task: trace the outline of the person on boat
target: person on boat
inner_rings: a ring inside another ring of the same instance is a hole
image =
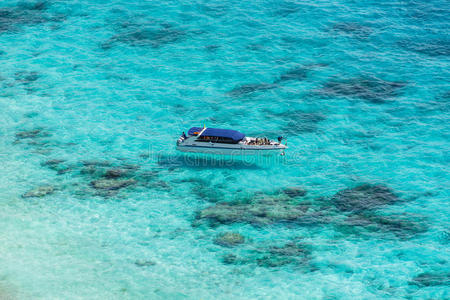
[[[184,131],[183,130],[182,136],[185,140],[187,137]]]

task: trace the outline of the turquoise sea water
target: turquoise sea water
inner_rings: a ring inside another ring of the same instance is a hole
[[[384,298],[441,299],[450,298],[449,202],[450,96],[450,9],[447,1],[197,1],[181,3],[177,1],[4,1],[0,2],[0,299],[311,299],[380,299]],[[175,151],[175,142],[181,132],[204,123],[208,126],[238,129],[247,135],[287,136],[289,149],[284,157],[229,158],[202,156],[183,156]],[[219,238],[228,231],[241,234],[245,240],[226,244]]]

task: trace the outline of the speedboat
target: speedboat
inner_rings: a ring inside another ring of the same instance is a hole
[[[283,137],[278,137],[278,141],[271,140],[264,137],[260,138],[256,137],[247,137],[242,133],[238,131],[229,129],[210,128],[204,127],[193,127],[189,129],[187,136],[184,132],[177,141],[177,150],[184,152],[205,153],[231,155],[247,155],[270,154],[276,154],[276,153],[284,155],[284,150],[287,148],[286,144],[281,144]]]

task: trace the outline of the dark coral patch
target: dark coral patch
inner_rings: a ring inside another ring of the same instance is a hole
[[[408,40],[403,40],[398,42],[399,46],[407,50],[427,55],[432,57],[449,56],[450,54],[450,40],[438,40],[440,39],[433,40],[421,41],[417,39],[410,39]]]
[[[101,49],[107,50],[120,43],[127,44],[134,47],[147,47],[158,48],[168,44],[178,42],[186,36],[186,32],[175,27],[169,24],[162,24],[158,25],[148,24],[135,24],[131,23],[120,27],[118,33],[105,42],[101,44]]]
[[[208,45],[204,47],[206,48],[205,49],[210,52],[214,52],[218,50],[221,47],[218,45]]]
[[[25,112],[24,117],[29,118],[33,118],[39,115],[37,112],[28,112],[30,113],[26,113]]]
[[[16,82],[26,85],[28,85],[38,80],[41,76],[38,72],[32,71],[21,71],[15,73],[15,78]]]
[[[399,90],[407,85],[403,82],[388,81],[373,77],[358,77],[344,80],[332,80],[326,83],[320,91],[319,89],[320,94],[327,96],[336,96],[353,98],[366,100],[373,103],[382,103],[399,95]]]
[[[441,286],[450,286],[450,272],[425,272],[427,273],[422,273],[413,278],[409,283],[411,285],[415,285],[420,287]]]
[[[223,255],[222,260],[223,263],[229,265],[235,265],[240,263],[241,261],[237,255],[230,253]]]
[[[127,170],[119,168],[111,168],[113,169],[108,169],[105,173],[104,177],[108,178],[109,179],[113,179],[123,177],[127,175]]]
[[[198,215],[198,219],[203,220],[208,220],[212,224],[249,223],[257,225],[271,224],[275,222],[290,221],[294,221],[302,217],[305,213],[305,208],[301,206],[296,207],[289,205],[282,205],[274,206],[269,204],[265,205],[229,204],[231,203],[220,203],[215,206],[204,209]]]
[[[169,184],[159,178],[159,171],[149,170],[141,170],[141,166],[124,162],[123,159],[116,159],[119,161],[99,160],[86,160],[72,164],[67,167],[62,163],[57,160],[44,163],[47,167],[58,170],[58,174],[62,174],[72,170],[72,176],[79,176],[86,180],[89,188],[84,187],[78,194],[81,195],[92,194],[107,197],[115,196],[121,191],[131,187],[155,189],[166,191],[172,189]]]
[[[304,80],[307,76],[310,69],[305,67],[298,67],[289,70],[281,74],[281,75],[278,79],[273,82],[276,83],[281,83],[287,81],[294,80],[299,81]]]
[[[43,166],[46,166],[53,167],[65,162],[65,160],[61,159],[50,159],[52,160],[48,160],[40,164]]]
[[[262,83],[259,83],[255,84],[246,84],[237,86],[228,92],[227,94],[232,97],[238,97],[247,95],[252,94],[256,92],[269,90],[278,87],[274,84]]]
[[[303,268],[308,271],[313,271],[316,269],[311,264],[312,252],[309,245],[302,244],[296,241],[292,241],[280,246],[278,245],[274,245],[263,247],[252,248],[250,251],[242,252],[242,255],[238,255],[233,253],[227,253],[222,258],[222,263],[229,265],[250,265],[268,268],[276,268],[291,265]]]
[[[136,180],[132,179],[125,180],[105,179],[98,179],[100,180],[95,180],[91,182],[91,186],[96,189],[105,190],[118,190],[125,187],[136,184]]]
[[[241,234],[234,232],[225,232],[216,236],[215,240],[214,238],[214,243],[221,246],[226,247],[233,247],[244,243],[245,242],[245,238]]]
[[[29,138],[33,138],[38,137],[42,134],[42,130],[40,129],[32,129],[34,130],[22,131],[16,133],[16,138],[20,139]]]
[[[317,211],[313,204],[296,198],[293,194],[278,193],[272,194],[260,193],[256,193],[251,199],[233,202],[222,202],[206,208],[198,212],[194,225],[198,225],[205,221],[211,226],[216,226],[221,224],[242,223],[248,223],[259,226],[277,223],[286,223],[286,222],[305,225],[316,225],[329,222],[325,212]]]
[[[192,188],[192,192],[200,198],[209,202],[218,202],[224,199],[224,193],[219,186],[207,184],[200,183],[196,183]]]
[[[361,236],[380,236],[384,238],[387,238],[386,234],[392,234],[396,237],[402,239],[409,239],[427,231],[427,228],[422,217],[411,215],[383,215],[371,213],[362,213],[364,214],[352,215],[345,219],[344,223],[337,226],[337,229],[343,232],[354,234]]]
[[[394,204],[400,200],[391,189],[383,185],[378,185],[365,184],[355,187],[342,190],[335,194],[332,198],[333,203],[340,211],[355,212],[363,212],[363,211],[376,209],[385,205]]]
[[[302,265],[308,262],[310,258],[311,251],[304,246],[294,242],[290,242],[280,247],[276,246],[269,247],[265,252],[264,250],[262,257],[256,259],[258,266],[270,268],[279,267],[289,264],[293,264]]]
[[[55,188],[53,186],[47,185],[42,185],[44,186],[39,186],[32,189],[21,196],[24,198],[29,198],[36,197],[40,198],[51,194],[55,191]]]
[[[147,267],[156,265],[156,262],[155,262],[151,260],[145,260],[139,259],[134,262],[135,265],[139,267]]]
[[[87,167],[88,166],[92,166],[107,167],[112,165],[112,163],[108,161],[102,160],[85,160],[81,162],[83,163],[82,164]]]
[[[288,188],[281,189],[281,192],[292,198],[301,197],[302,197],[306,196],[307,192],[307,191],[301,188],[297,187],[286,187]]]
[[[0,8],[0,34],[6,32],[14,32],[20,29],[22,26],[39,24],[47,22],[52,21],[52,18],[48,16],[45,12],[49,6],[48,2],[41,1],[32,3],[23,2],[15,7],[10,7]]]
[[[43,11],[44,10],[48,9],[50,5],[50,3],[46,1],[37,1],[35,2],[21,2],[18,4],[18,8],[25,10]]]
[[[71,168],[65,164],[65,160],[61,159],[52,159],[41,163],[41,166],[43,166],[47,167],[52,170],[57,171],[58,176],[59,175],[64,174],[72,170],[71,169]]]
[[[40,128],[35,129],[19,131],[15,134],[16,139],[14,143],[15,144],[16,144],[22,141],[26,141],[29,145],[40,146],[38,145],[44,146],[47,142],[42,139],[51,136],[51,134],[46,131],[45,130]]]

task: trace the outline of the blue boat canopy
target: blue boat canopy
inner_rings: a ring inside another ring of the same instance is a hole
[[[205,128],[207,129],[203,132],[202,136],[209,136],[225,138],[229,138],[236,142],[237,142],[241,140],[245,137],[245,134],[235,130],[226,129],[210,128]],[[188,130],[188,135],[197,135],[204,129],[201,127],[193,127]]]

